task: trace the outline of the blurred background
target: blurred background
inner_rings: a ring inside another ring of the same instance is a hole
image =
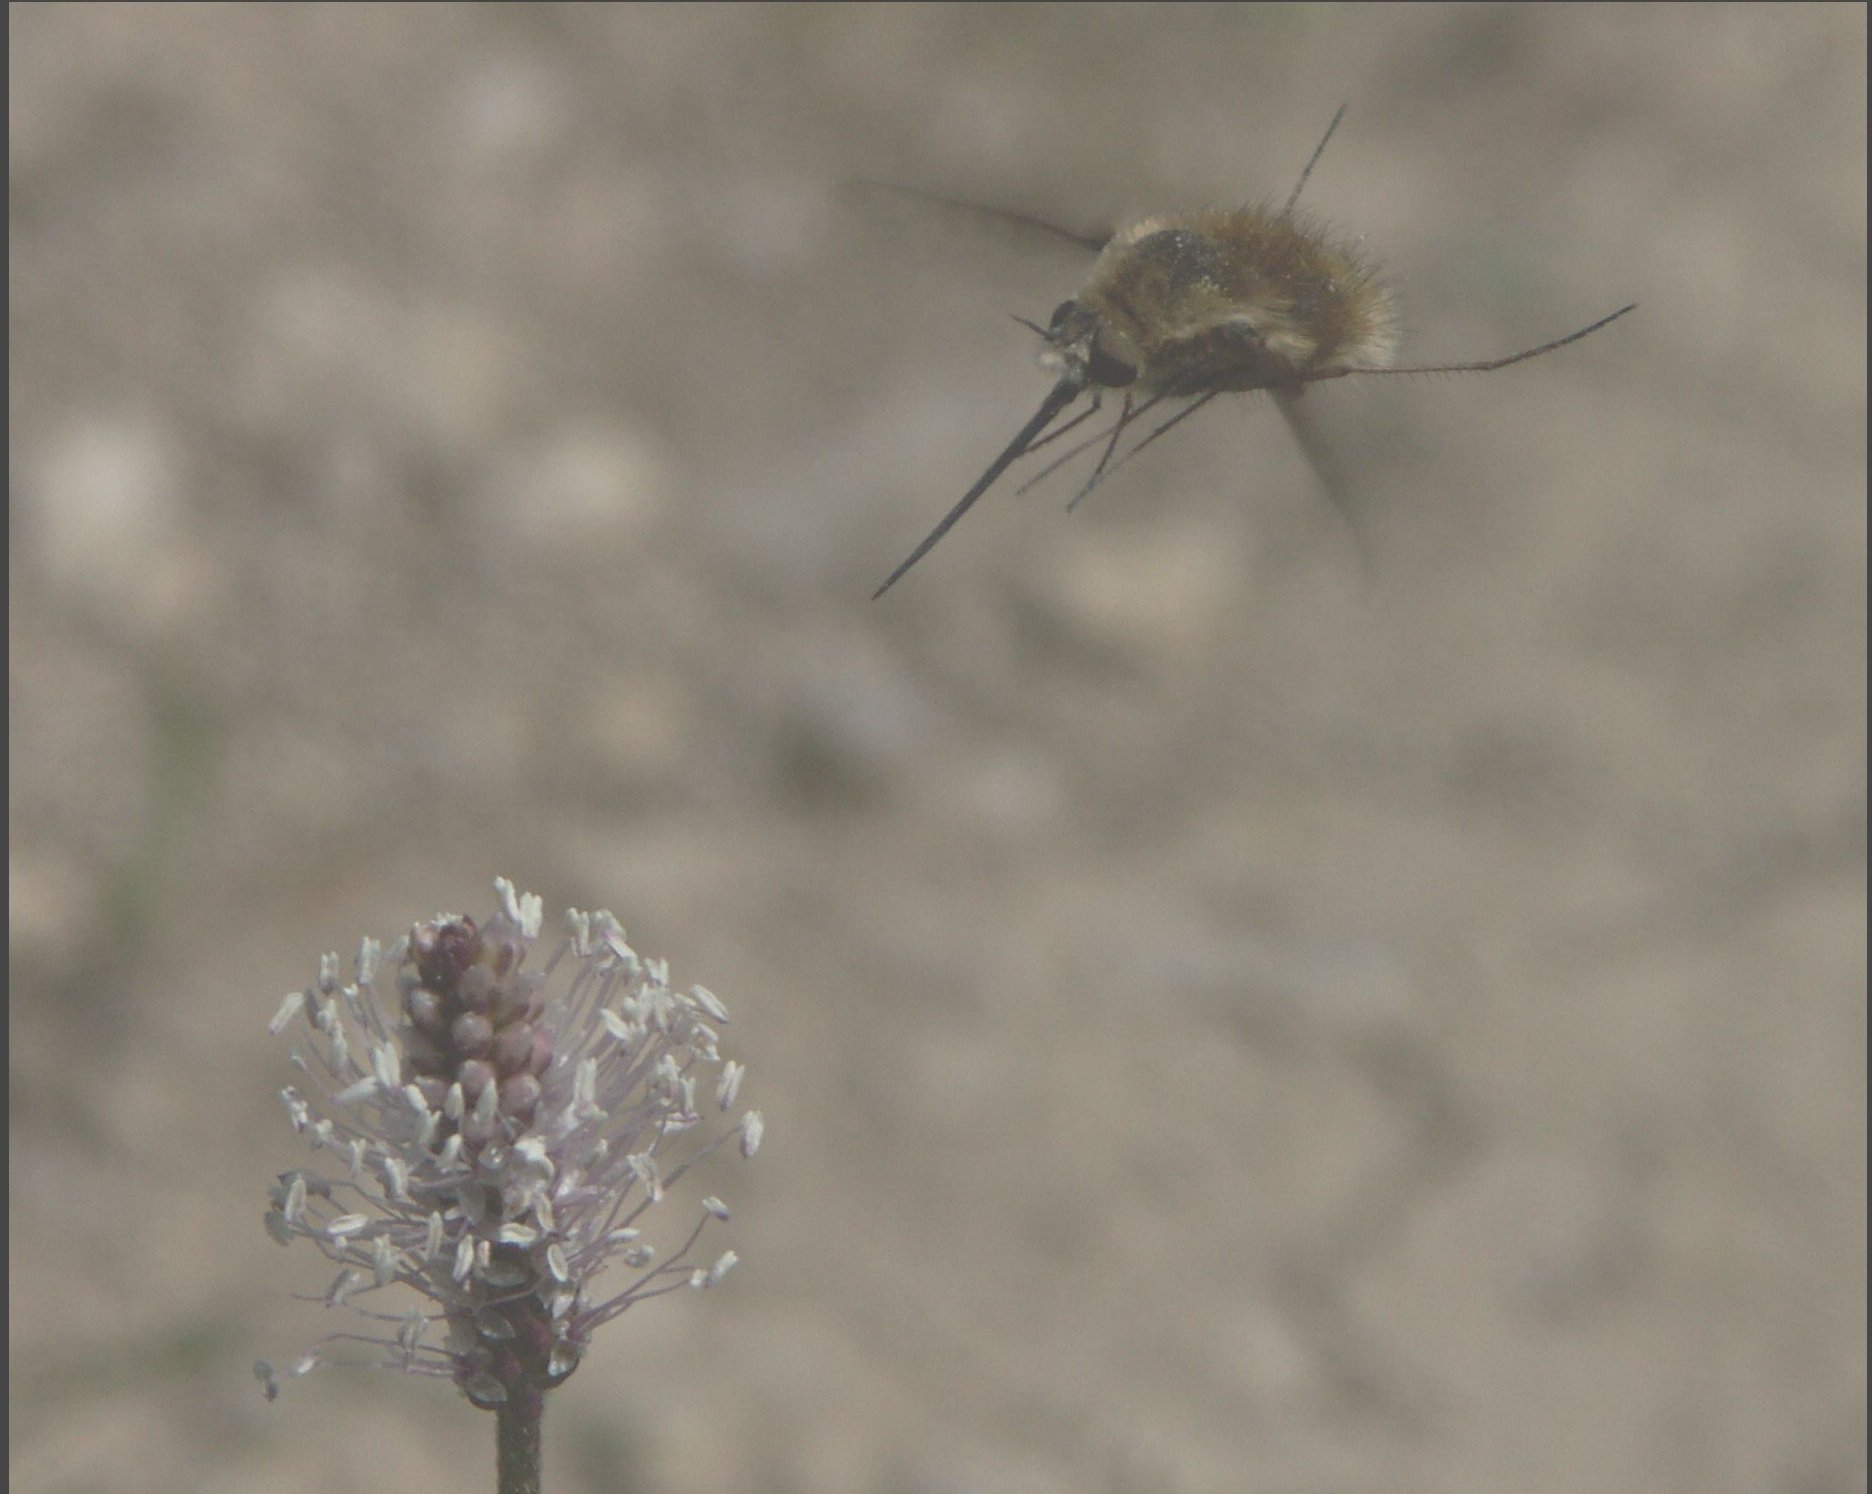
[[[289,1296],[323,1291],[329,1268],[261,1231],[266,1184],[306,1158],[277,1103],[288,1048],[264,1024],[319,957],[445,909],[486,915],[496,874],[564,906],[613,909],[638,947],[726,1000],[768,1146],[709,1175],[743,1264],[716,1292],[648,1305],[607,1329],[548,1417],[548,1489],[909,1493],[1859,1490],[1865,1487],[1866,22],[1863,7],[10,7],[10,1464],[20,1491],[489,1488],[493,1423],[432,1382],[332,1372],[265,1404],[248,1370],[349,1324]],[[1305,202],[1380,259],[1403,307],[1405,360],[1475,359],[1528,347],[1635,299],[1630,319],[1552,357],[1486,377],[1346,382],[1310,394],[1370,516],[1370,575],[1264,401],[1220,401],[1067,514],[1065,474],[1018,498],[1007,480],[882,603],[869,594],[1029,417],[1047,386],[1029,332],[1086,274],[1084,257],[912,203],[855,211],[840,183],[872,177],[1095,229],[1141,211],[1284,195],[1340,102],[1351,103]]]

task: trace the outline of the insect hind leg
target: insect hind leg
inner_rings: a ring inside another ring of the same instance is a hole
[[[1107,449],[1094,472],[1068,505],[1069,511],[1077,506],[1095,488],[1131,461],[1142,450],[1212,401],[1222,390],[1211,390],[1195,399],[1136,443],[1114,463],[1111,458],[1123,429],[1170,396],[1166,394],[1159,394],[1132,409],[1128,399],[1126,409],[1113,429]]]
[[[1119,418],[1110,429],[1095,431],[1076,442],[1068,449],[1023,482],[1016,490],[1017,495],[1024,494],[1094,445],[1110,439],[1112,431],[1119,430],[1134,417],[1122,410]],[[1083,418],[1093,412],[1089,410],[1081,413]],[[1126,394],[1125,399],[1128,407],[1130,397]],[[1063,430],[1053,434],[1064,434]]]

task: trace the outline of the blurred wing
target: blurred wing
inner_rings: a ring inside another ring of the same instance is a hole
[[[1348,473],[1330,441],[1316,423],[1303,389],[1271,390],[1275,402],[1324,494],[1353,540],[1362,571],[1369,580],[1372,568],[1372,554],[1369,534]]]
[[[1113,235],[1112,231],[1083,232],[1071,229],[1019,212],[980,204],[915,187],[869,179],[855,179],[841,187],[841,195],[859,205],[895,200],[901,203],[907,200],[1011,231],[1018,237],[1062,242],[1094,254],[1101,252]]]

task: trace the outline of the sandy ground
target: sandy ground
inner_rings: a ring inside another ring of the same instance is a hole
[[[718,1292],[651,1305],[610,1327],[552,1411],[548,1488],[659,1491],[1845,1494],[1865,1487],[1866,22],[1864,9],[14,8],[10,9],[11,1474],[17,1491],[490,1488],[491,1424],[438,1384],[360,1373],[317,1376],[267,1406],[247,1371],[326,1330],[324,1263],[263,1236],[265,1184],[305,1158],[277,1106],[286,1053],[263,1024],[319,957],[443,908],[487,912],[492,877],[621,916],[638,946],[724,997],[770,1140],[755,1163],[711,1172],[743,1264]],[[1022,328],[1075,290],[1084,262],[949,213],[856,210],[839,183],[880,177],[1092,227],[1138,211],[1283,194],[1340,101],[1352,104],[1306,200],[1385,262],[1413,361],[1510,352],[1636,299],[1634,317],[1552,358],[1485,378],[1377,381],[1316,391],[1370,519],[1368,580],[1272,411],[1246,398],[1204,413],[1066,517],[1067,483],[996,492],[884,603],[868,594],[1028,416],[1046,387]]]

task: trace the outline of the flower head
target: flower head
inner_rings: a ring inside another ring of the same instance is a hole
[[[269,1029],[277,1034],[304,1017],[310,1042],[291,1057],[310,1085],[281,1092],[291,1122],[329,1165],[286,1172],[271,1189],[266,1229],[280,1243],[311,1239],[340,1269],[323,1300],[362,1311],[377,1331],[335,1335],[292,1366],[298,1375],[329,1361],[332,1342],[371,1345],[375,1362],[452,1378],[474,1404],[490,1409],[539,1396],[572,1373],[596,1329],[635,1303],[683,1286],[709,1288],[736,1262],[732,1251],[700,1266],[690,1256],[705,1225],[729,1212],[712,1197],[675,1250],[660,1260],[643,1229],[689,1167],[733,1136],[751,1158],[763,1132],[758,1111],[709,1129],[703,1105],[724,1117],[735,1109],[744,1069],[716,1049],[728,1012],[706,989],[672,990],[664,963],[638,957],[610,913],[567,913],[565,942],[537,969],[526,964],[540,930],[541,901],[497,880],[498,910],[483,923],[449,914],[420,923],[388,949],[363,941],[353,983],[340,984],[336,955],[325,956],[316,983],[287,997]],[[402,1314],[369,1308],[369,1295],[400,1282],[426,1300]],[[601,1297],[594,1281],[613,1259],[633,1273],[620,1289]],[[378,986],[389,970],[396,1010],[385,1012]],[[255,1368],[271,1397],[278,1379],[264,1363]],[[698,1084],[713,1072],[713,1088],[698,1100]]]

